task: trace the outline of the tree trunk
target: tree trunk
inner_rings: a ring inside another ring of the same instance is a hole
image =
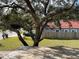
[[[39,46],[39,41],[34,41],[33,47],[34,46]]]
[[[36,34],[34,40],[33,39],[34,42],[33,46],[38,46],[40,41],[40,24],[36,25]]]
[[[24,46],[28,46],[29,45],[25,42],[20,33],[18,29],[16,32],[17,34],[19,39]]]

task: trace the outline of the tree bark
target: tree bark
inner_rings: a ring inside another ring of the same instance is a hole
[[[38,46],[40,41],[40,36],[41,38],[40,33],[40,23],[39,25],[35,25],[37,26],[36,29],[36,35],[33,41],[34,41],[33,47],[34,46]]]
[[[29,45],[25,42],[20,33],[18,29],[16,32],[17,34],[19,39],[24,46],[28,46]]]
[[[33,47],[34,46],[39,46],[39,41],[34,41]],[[37,40],[38,40],[38,39],[37,38]]]

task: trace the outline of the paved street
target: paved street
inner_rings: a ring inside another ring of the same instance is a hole
[[[8,31],[6,32],[10,38],[11,37],[17,36],[18,35],[14,32]],[[0,32],[0,41],[2,38],[2,32]]]

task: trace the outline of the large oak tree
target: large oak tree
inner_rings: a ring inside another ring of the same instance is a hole
[[[40,41],[41,41],[43,40],[42,35],[42,33],[44,29],[48,22],[53,21],[57,22],[57,23],[60,28],[60,24],[59,19],[65,18],[65,19],[69,17],[70,17],[69,13],[72,13],[72,15],[74,14],[73,11],[75,11],[76,5],[76,1],[78,0],[5,0],[7,1],[3,0],[0,0],[1,1],[0,4],[0,10],[4,12],[0,12],[1,18],[2,16],[1,22],[2,20],[2,25],[5,26],[7,27],[5,28],[12,30],[16,32],[18,36],[20,41],[22,42],[24,46],[28,46],[27,42],[25,42],[23,38],[22,38],[20,33],[19,30],[21,28],[25,29],[26,30],[31,34],[30,36],[32,39],[34,43],[33,46],[38,46]],[[32,30],[35,30],[35,32],[34,34]],[[7,23],[8,25],[8,26],[6,25]],[[9,21],[11,20],[12,22]]]

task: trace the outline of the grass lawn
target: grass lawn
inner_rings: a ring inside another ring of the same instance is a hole
[[[43,39],[45,40],[41,41],[39,46],[47,46],[51,47],[56,46],[66,46],[74,48],[79,48],[78,44],[79,46],[79,40],[74,40],[76,39],[72,40],[65,40],[51,39]],[[12,37],[4,40],[0,40],[0,51],[3,50],[1,51],[8,50],[14,50],[19,47],[23,45],[22,44],[18,39],[17,37]],[[29,45],[32,46],[33,42],[32,42],[31,38],[27,37],[26,40]]]

